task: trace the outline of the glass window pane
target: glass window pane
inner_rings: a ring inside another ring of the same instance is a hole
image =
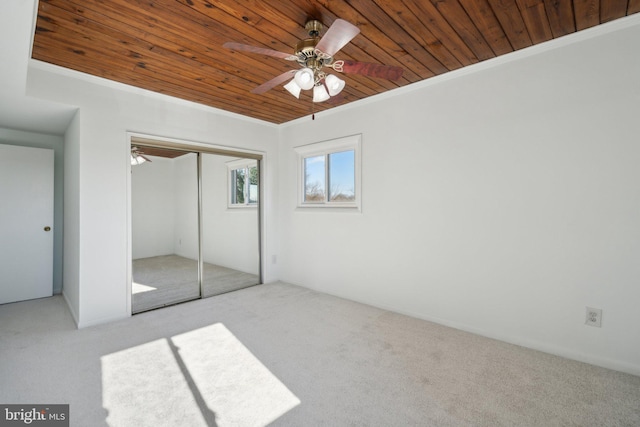
[[[310,157],[304,159],[304,167],[305,179],[304,183],[305,187],[304,198],[304,202],[321,203],[325,201],[325,155]]]
[[[329,154],[329,201],[334,202],[351,202],[355,201],[355,150],[333,153]]]

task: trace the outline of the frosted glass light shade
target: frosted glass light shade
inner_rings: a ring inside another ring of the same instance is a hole
[[[295,78],[294,79],[290,79],[292,80],[283,87],[298,99],[301,91],[301,87],[296,83]]]
[[[314,87],[313,103],[314,102],[322,102],[328,100],[330,97],[329,93],[328,93],[323,84],[319,84]]]
[[[314,79],[314,75],[313,71],[309,68],[304,68],[296,72],[294,79],[296,83],[301,89],[308,90],[314,87],[315,82]]]
[[[344,89],[345,85],[345,81],[341,79],[334,75],[328,75],[325,79],[326,85],[330,96],[334,96],[340,93]]]
[[[131,165],[139,165],[147,161],[146,160],[144,157],[143,157],[139,155],[132,154],[131,157]]]

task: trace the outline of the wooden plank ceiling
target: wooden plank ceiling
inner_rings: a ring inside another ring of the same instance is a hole
[[[607,22],[640,11],[640,0],[276,0],[40,0],[32,54],[32,58],[86,73],[278,124],[338,105],[348,103]],[[312,103],[309,90],[296,99],[280,85],[263,94],[251,94],[251,90],[285,71],[299,68],[297,63],[258,54],[228,50],[222,44],[231,41],[291,53],[299,40],[309,37],[303,27],[308,19],[318,19],[328,28],[339,17],[357,26],[361,32],[335,55],[336,59],[362,61],[402,67],[405,71],[399,80],[393,81],[353,74],[342,74],[347,86],[341,94],[324,103]]]

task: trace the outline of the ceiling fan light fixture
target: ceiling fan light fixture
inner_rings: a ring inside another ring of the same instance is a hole
[[[313,102],[315,103],[327,101],[330,97],[330,96],[325,87],[324,84],[319,84],[315,86],[314,87]]]
[[[345,85],[345,81],[341,79],[334,75],[329,74],[325,79],[326,86],[328,90],[329,96],[334,96],[340,93],[344,89]]]
[[[145,158],[139,155],[132,154],[131,157],[131,165],[139,165],[147,161]]]
[[[296,83],[295,78],[294,78],[290,80],[290,82],[285,85],[284,88],[295,97],[299,99],[299,96],[301,91],[301,87]]]
[[[138,148],[136,147],[131,147],[131,153],[130,157],[131,165],[133,166],[142,164],[148,161],[150,162],[151,161],[140,153]]]
[[[295,82],[300,88],[304,90],[308,90],[314,87],[315,81],[314,71],[309,68],[303,68],[297,71],[294,78]]]

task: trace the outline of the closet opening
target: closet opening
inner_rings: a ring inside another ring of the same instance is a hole
[[[165,142],[131,137],[131,150],[131,310],[133,314],[233,291],[262,283],[261,258],[261,156],[257,154]]]

